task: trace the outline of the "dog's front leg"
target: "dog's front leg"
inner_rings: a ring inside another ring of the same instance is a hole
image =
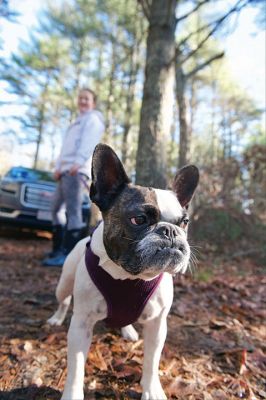
[[[159,365],[161,353],[165,342],[167,331],[167,326],[166,319],[167,315],[162,311],[161,315],[154,319],[147,321],[144,326],[144,355],[143,370],[141,382],[142,387],[143,391],[141,400],[162,400],[167,399],[165,394],[162,388],[159,378]]]
[[[72,317],[70,327],[68,333],[68,370],[66,382],[62,398],[62,400],[83,400],[84,396],[83,390],[84,378],[84,372],[85,364],[92,338],[93,327],[95,322],[88,318],[74,315]]]

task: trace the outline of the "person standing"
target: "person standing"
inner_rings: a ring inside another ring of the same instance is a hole
[[[82,192],[84,179],[90,178],[91,160],[94,148],[101,140],[105,127],[102,113],[96,110],[96,95],[90,88],[82,88],[78,95],[78,104],[79,114],[75,121],[69,127],[63,141],[60,154],[56,162],[54,176],[57,182],[57,185],[52,204],[53,242],[53,251],[42,262],[42,266],[62,266],[67,255],[82,237],[82,232],[85,225],[82,219],[82,203],[83,199]],[[66,208],[67,222],[65,227],[64,213],[62,213],[62,208],[64,204]]]

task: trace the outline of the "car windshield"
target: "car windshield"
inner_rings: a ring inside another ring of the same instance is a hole
[[[28,180],[35,181],[39,180],[46,181],[54,181],[52,173],[47,171],[38,170],[22,167],[14,167],[10,169],[6,175],[7,178],[11,178],[17,180]]]

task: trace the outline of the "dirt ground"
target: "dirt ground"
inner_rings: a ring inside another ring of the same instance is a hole
[[[266,363],[265,290],[266,278],[261,268],[250,259],[241,259],[223,262],[208,256],[203,248],[199,250],[203,255],[193,272],[175,278],[175,298],[168,321],[169,332],[160,365],[161,380],[169,399],[192,400],[266,399]],[[46,321],[56,308],[54,292],[60,272],[60,268],[45,268],[40,265],[44,253],[50,249],[49,234],[1,230],[0,235],[0,396],[0,400],[26,400],[59,399],[66,378],[66,337],[70,314],[62,327],[48,327]],[[142,358],[142,340],[133,343],[123,340],[118,331],[107,329],[102,322],[96,326],[92,347],[86,364],[85,399],[140,399],[141,395],[140,381]]]

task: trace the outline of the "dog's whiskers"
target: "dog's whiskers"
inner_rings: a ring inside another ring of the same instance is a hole
[[[197,245],[190,241],[189,242],[190,247],[200,249],[204,246],[201,246]]]
[[[202,254],[201,253],[199,250],[192,247],[190,247],[191,251],[191,253],[192,251],[194,256]]]
[[[196,252],[198,256],[200,254],[200,250],[197,249],[202,249],[202,246],[199,246],[194,244],[190,242],[189,243],[191,251],[191,253],[195,258],[195,254]]]
[[[192,248],[191,255],[190,253],[190,258],[188,266],[188,270],[189,269],[191,273],[193,273],[197,267],[198,260],[196,255],[195,254],[195,249]]]

